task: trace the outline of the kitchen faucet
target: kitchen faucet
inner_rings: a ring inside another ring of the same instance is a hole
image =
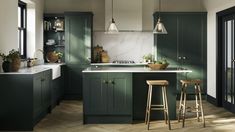
[[[37,49],[34,53],[34,58],[37,63],[35,64],[43,64],[44,62],[44,51],[41,49]],[[42,60],[39,60],[36,56],[37,52],[43,53],[42,54]],[[38,59],[38,60],[37,61],[37,59]]]

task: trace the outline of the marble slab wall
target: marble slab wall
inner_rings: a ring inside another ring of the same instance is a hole
[[[111,62],[115,60],[132,60],[136,62],[136,63],[144,61],[143,60],[143,56],[150,53],[153,54],[154,37],[152,32],[121,32],[118,34],[106,34],[103,32],[94,32],[94,36],[93,41],[94,46],[99,45],[99,46],[103,46],[103,49],[107,51],[110,58],[110,62]]]

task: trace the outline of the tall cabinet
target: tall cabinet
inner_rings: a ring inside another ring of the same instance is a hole
[[[65,12],[65,44],[66,42],[65,49],[65,60],[67,67],[67,81],[66,79],[67,84],[65,90],[65,98],[70,99],[81,99],[82,97],[82,70],[89,66],[90,62],[91,55],[92,39],[92,34],[93,14],[90,12]]]
[[[203,81],[202,87],[205,94],[206,92],[206,88],[207,56],[207,13],[203,12],[163,12],[161,14],[161,18],[168,32],[168,35],[155,35],[154,38],[155,45],[157,46],[157,58],[165,58],[170,61],[170,66],[172,66],[180,68],[184,68],[192,70],[192,73],[182,74],[177,75],[178,80],[183,79],[202,79]],[[194,88],[192,87],[188,89],[188,93],[193,93]],[[154,13],[154,20],[157,20],[158,13]],[[178,82],[178,91],[180,86],[179,81]]]

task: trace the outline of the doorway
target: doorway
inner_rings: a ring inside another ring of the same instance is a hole
[[[222,106],[226,109],[230,111],[235,113],[235,45],[234,41],[235,35],[235,25],[234,27],[235,19],[235,7],[222,11],[218,13],[217,14],[217,33],[218,37],[217,46],[217,87],[216,91],[217,97],[217,104],[218,106]]]

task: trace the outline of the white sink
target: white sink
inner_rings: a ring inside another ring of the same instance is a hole
[[[53,80],[61,76],[61,64],[51,63],[47,63],[43,65],[41,65],[39,66],[46,67],[52,69],[52,80]]]

